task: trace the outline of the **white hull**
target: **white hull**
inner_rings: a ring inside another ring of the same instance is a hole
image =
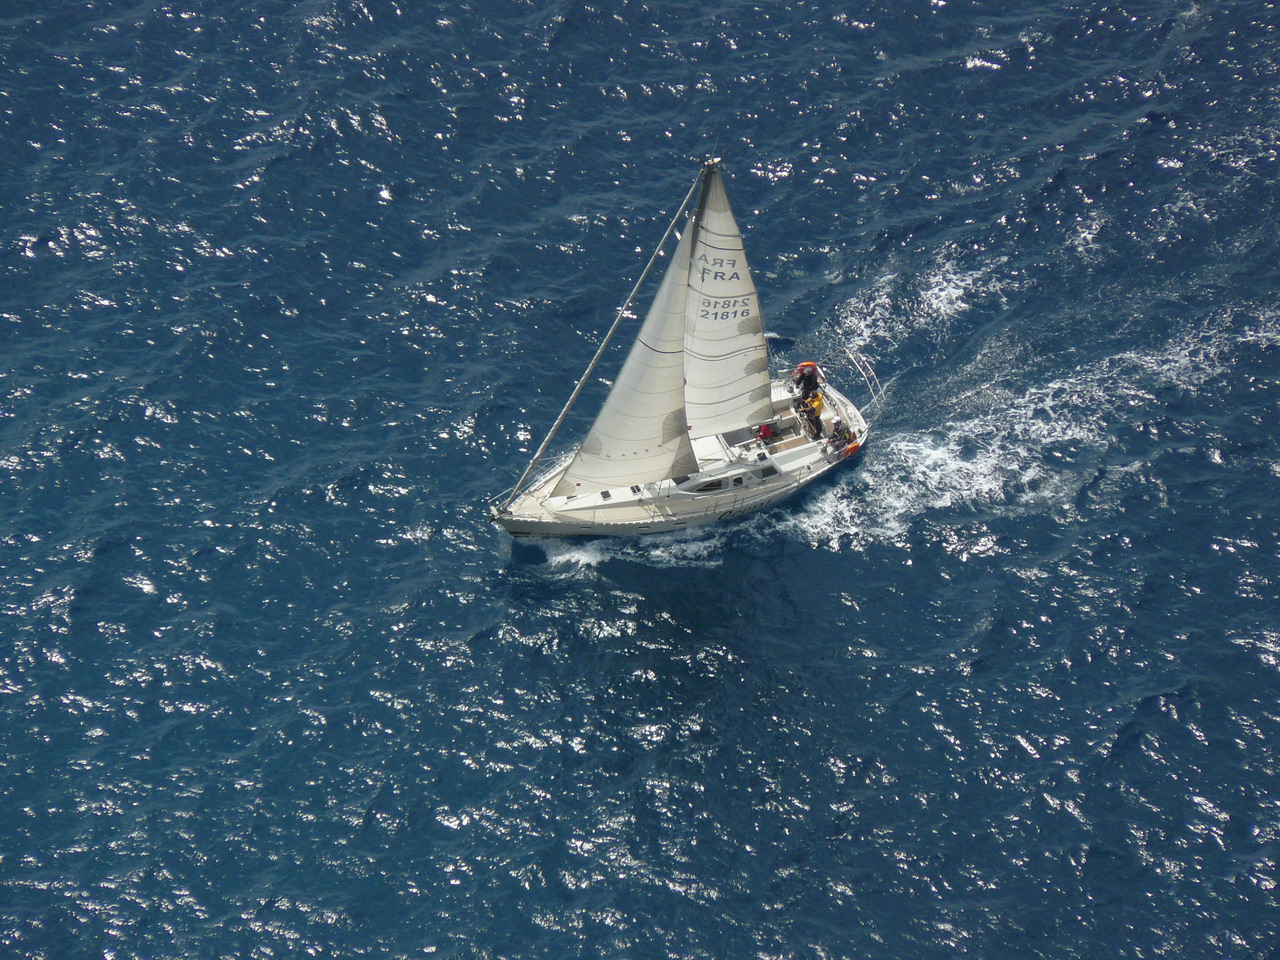
[[[699,472],[690,476],[584,495],[551,496],[568,462],[559,463],[493,519],[514,537],[575,537],[639,535],[684,529],[743,515],[779,501],[836,467],[853,449],[830,441],[832,421],[838,416],[849,429],[857,446],[865,441],[868,426],[858,409],[829,384],[824,385],[824,439],[816,440],[792,410],[793,393],[787,380],[772,383],[772,397],[779,437],[767,444],[750,436],[723,435],[694,440]]]

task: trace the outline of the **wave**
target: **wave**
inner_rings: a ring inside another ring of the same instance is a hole
[[[1243,342],[1277,343],[1277,314],[1262,312],[1239,333],[1230,317],[1222,317],[1150,351],[1127,350],[1084,365],[1065,376],[1017,390],[1009,385],[1017,355],[1010,355],[1003,366],[982,354],[971,364],[985,376],[982,384],[969,384],[962,369],[955,381],[963,387],[944,396],[936,407],[952,415],[928,429],[901,429],[872,437],[858,471],[846,473],[835,487],[810,500],[802,511],[784,517],[759,530],[762,536],[781,534],[832,550],[861,549],[874,542],[903,543],[913,527],[922,522],[955,526],[973,521],[975,511],[1004,515],[1071,509],[1078,491],[1096,475],[1097,466],[1116,444],[1115,425],[1148,417],[1164,408],[1169,390],[1196,396],[1229,371],[1234,353]]]
[[[630,561],[660,567],[713,568],[723,563],[723,547],[729,527],[702,527],[691,530],[647,535],[641,538],[580,541],[546,539],[525,541],[540,547],[546,555],[548,565],[554,568],[593,568],[612,560]]]

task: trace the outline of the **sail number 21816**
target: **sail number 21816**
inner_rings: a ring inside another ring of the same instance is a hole
[[[753,316],[751,298],[702,298],[699,319],[721,321],[737,319],[743,319]]]

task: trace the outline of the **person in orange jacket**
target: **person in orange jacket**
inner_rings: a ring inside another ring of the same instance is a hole
[[[819,370],[817,364],[811,361],[807,361],[799,364],[793,373],[792,379],[800,394],[801,400],[806,400],[819,391]]]

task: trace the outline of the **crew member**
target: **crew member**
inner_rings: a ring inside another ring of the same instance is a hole
[[[853,438],[852,433],[844,423],[838,418],[833,421],[830,442],[834,448],[842,449],[852,442]]]
[[[814,432],[815,439],[821,439],[823,435],[821,416],[824,406],[824,402],[821,394],[816,392],[802,403],[802,410]]]
[[[799,363],[793,374],[793,382],[799,392],[801,400],[806,400],[819,392],[819,373],[817,363],[810,361]]]
[[[760,426],[755,438],[766,444],[775,438],[776,435],[772,425],[765,423]]]

